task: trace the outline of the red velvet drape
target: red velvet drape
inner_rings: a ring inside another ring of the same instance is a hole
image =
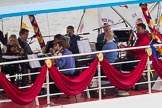
[[[53,66],[50,69],[49,67],[49,72],[51,77],[55,83],[57,87],[58,87],[60,91],[64,92],[66,95],[73,96],[79,94],[85,90],[88,86],[90,83],[96,71],[98,63],[98,59],[96,58],[91,64],[88,69],[84,70],[80,75],[74,78],[68,77],[64,75],[60,72],[59,72],[57,68]]]
[[[20,105],[24,105],[29,103],[32,102],[39,93],[45,80],[46,76],[47,67],[45,64],[42,68],[42,69],[40,73],[37,77],[35,81],[31,87],[26,89],[20,89],[10,82],[5,76],[1,71],[0,73],[0,84],[4,90],[11,100]]]
[[[141,75],[144,70],[146,66],[147,60],[147,55],[145,55],[138,64],[133,71],[132,71],[128,73],[123,73],[117,70],[106,61],[108,60],[104,59],[101,63],[101,67],[103,71],[107,77],[110,82],[117,88],[123,90],[129,89],[130,88],[138,81],[141,76]]]
[[[158,76],[160,76],[161,80],[162,78],[162,61],[158,59],[157,60],[156,62],[155,57],[154,59],[153,54],[150,58],[152,61],[152,65],[156,72],[157,72]],[[157,63],[157,61],[158,61],[158,62]]]

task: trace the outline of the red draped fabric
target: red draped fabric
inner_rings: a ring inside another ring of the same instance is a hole
[[[0,74],[0,84],[4,90],[11,100],[18,104],[23,105],[25,105],[33,101],[35,98],[39,93],[41,89],[46,77],[46,74],[47,68],[45,64],[42,68],[41,72],[40,73],[37,77],[35,81],[31,87],[26,89],[20,89],[10,82],[1,71]]]
[[[58,87],[60,91],[64,92],[66,95],[73,96],[79,94],[85,90],[88,86],[90,83],[92,79],[96,72],[98,63],[98,59],[96,58],[93,62],[89,67],[90,68],[85,69],[80,75],[74,78],[68,77],[64,75],[60,72],[58,70],[55,66],[51,66],[53,67],[49,68],[49,72],[51,77],[55,83],[57,87]]]
[[[117,70],[106,61],[108,60],[104,59],[101,63],[101,67],[103,71],[107,77],[110,82],[117,88],[123,90],[125,90],[131,88],[140,78],[146,66],[147,60],[147,55],[145,55],[138,64],[133,71],[132,71],[128,73],[123,73]]]
[[[160,76],[161,80],[162,78],[162,61],[158,59],[157,60],[156,62],[155,57],[154,59],[153,54],[150,58],[152,61],[152,65],[156,72],[157,72],[158,76]]]

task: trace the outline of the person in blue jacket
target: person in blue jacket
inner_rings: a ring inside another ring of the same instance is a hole
[[[75,61],[73,57],[66,57],[64,58],[59,58],[55,60],[56,66],[60,69],[66,69],[75,68]],[[71,51],[66,48],[66,43],[64,41],[60,41],[56,43],[55,46],[55,54],[54,55],[56,56],[61,54],[62,55],[70,55],[73,53]],[[71,70],[62,71],[62,73],[66,75],[71,76],[74,74],[75,70],[73,69]]]

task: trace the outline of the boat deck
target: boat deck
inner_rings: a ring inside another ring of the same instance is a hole
[[[90,101],[95,101],[99,99],[97,98],[92,98],[88,99],[84,94],[84,93],[81,94],[76,96],[76,98],[73,95],[72,97],[68,97],[65,95],[60,95],[60,97],[56,98],[51,98],[51,102],[55,103],[53,104],[57,106],[58,105],[63,105],[76,103],[76,100],[77,98],[77,103],[85,102]],[[46,98],[39,98],[39,104],[41,105],[37,106],[36,107],[35,101],[34,101],[27,105],[19,105],[13,102],[10,102],[0,103],[0,108],[11,108],[12,105],[12,108],[42,108],[48,105],[46,105],[47,101],[46,103]],[[129,92],[130,96],[141,95],[148,94],[148,90],[129,90]],[[119,98],[123,98],[116,95],[113,96],[105,96],[101,99],[106,99]],[[152,93],[155,93],[162,92],[162,91],[160,91],[152,90]],[[6,99],[6,96],[1,96],[1,99]]]

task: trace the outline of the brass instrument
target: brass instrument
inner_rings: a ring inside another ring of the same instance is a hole
[[[135,33],[132,29],[130,32],[131,32],[130,35],[128,42],[128,46],[133,46],[136,39],[133,39],[137,37],[135,37]]]
[[[130,32],[130,36],[128,42],[128,46],[132,47],[133,46],[134,46],[136,39],[136,34],[132,29]],[[133,57],[132,53],[128,53],[126,50],[126,59],[129,59]]]

